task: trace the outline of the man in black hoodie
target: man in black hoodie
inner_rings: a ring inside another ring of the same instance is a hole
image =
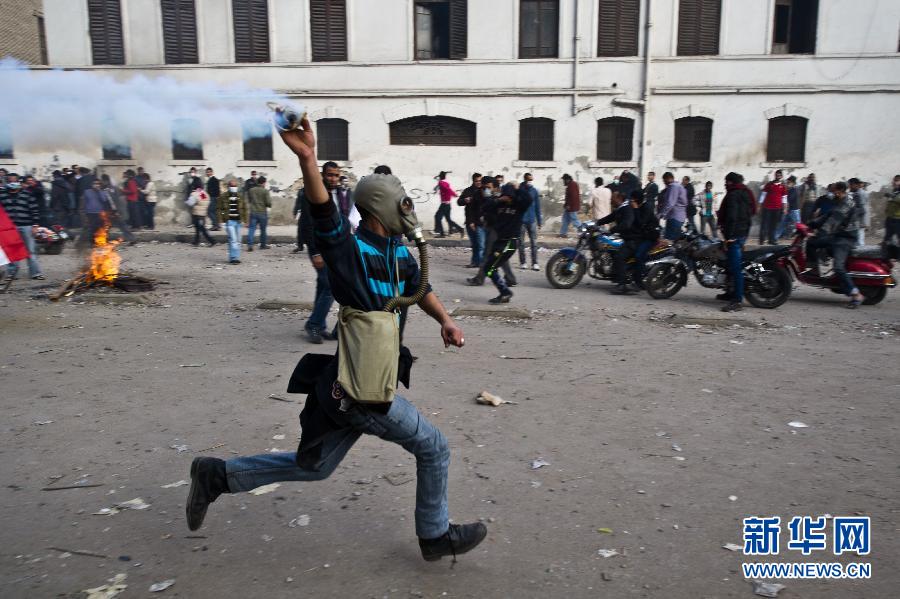
[[[500,295],[488,301],[493,304],[508,303],[513,294],[502,276],[498,272],[517,250],[522,227],[522,216],[533,201],[529,194],[519,194],[513,184],[506,184],[498,192],[495,179],[491,177],[483,177],[481,182],[483,195],[485,199],[484,211],[492,222],[496,239],[488,250],[485,273],[497,287]]]
[[[752,192],[743,183],[744,179],[742,175],[730,171],[725,178],[726,194],[718,212],[718,222],[722,232],[728,260],[728,273],[731,280],[731,292],[718,295],[717,299],[728,300],[728,304],[721,309],[725,312],[741,311],[744,291],[744,279],[742,263],[742,249],[749,233],[756,202]]]

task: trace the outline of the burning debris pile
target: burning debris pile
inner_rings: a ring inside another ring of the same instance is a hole
[[[119,240],[109,240],[108,236],[110,225],[108,218],[104,212],[102,225],[98,227],[94,236],[94,245],[90,255],[90,260],[80,274],[73,278],[66,281],[58,291],[50,295],[51,301],[57,301],[63,297],[69,297],[80,291],[84,291],[99,286],[113,287],[126,292],[151,291],[154,287],[154,281],[135,275],[120,273],[121,256],[118,251]]]

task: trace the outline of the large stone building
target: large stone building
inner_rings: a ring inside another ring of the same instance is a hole
[[[32,65],[46,65],[48,62],[44,31],[42,0],[0,0],[0,58],[11,57],[19,61]]]
[[[670,172],[720,184],[726,171],[738,170],[757,183],[779,168],[802,175],[815,170],[821,182],[858,175],[879,192],[900,169],[900,121],[894,116],[900,112],[900,2],[843,0],[185,0],[44,0],[49,62],[54,67],[98,70],[125,77],[138,73],[226,83],[240,80],[277,90],[304,103],[317,123],[321,158],[334,158],[356,178],[388,163],[428,209],[435,204],[433,175],[445,169],[455,187],[463,187],[472,171],[518,177],[530,170],[552,203],[560,194],[559,176],[568,171],[587,189],[595,176],[609,177],[622,170]],[[61,162],[97,163],[108,169],[140,163],[174,185],[187,164],[210,164],[220,173],[247,174],[251,168],[266,172],[277,188],[289,186],[299,175],[296,163],[281,144],[259,139],[244,143],[237,131],[231,143],[206,144],[193,156],[146,153],[136,143],[130,160],[105,160],[99,147],[89,156],[60,157]],[[47,157],[16,154],[14,162],[29,168]]]

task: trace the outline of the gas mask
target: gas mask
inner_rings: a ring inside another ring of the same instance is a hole
[[[379,220],[391,236],[400,235],[406,235],[410,240],[421,237],[421,229],[415,214],[413,201],[408,197],[399,179],[392,175],[374,174],[360,178],[354,192],[354,200],[359,209],[370,214]]]

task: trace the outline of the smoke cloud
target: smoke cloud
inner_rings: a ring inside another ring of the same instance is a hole
[[[129,78],[117,78],[107,74],[73,70],[32,70],[18,61],[7,58],[0,61],[0,78],[3,82],[4,93],[0,95],[0,131],[11,138],[16,151],[43,152],[52,153],[61,150],[94,151],[101,146],[127,148],[136,143],[168,150],[174,141],[188,147],[230,139],[266,136],[272,132],[270,114],[266,106],[267,101],[286,102],[272,90],[252,88],[242,82],[225,87],[202,81],[183,81],[168,77],[148,77],[140,74]]]

